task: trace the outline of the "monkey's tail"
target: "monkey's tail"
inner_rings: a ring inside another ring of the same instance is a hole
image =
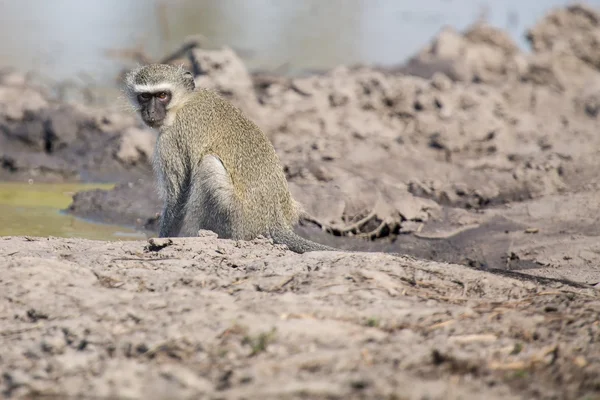
[[[287,245],[290,250],[298,253],[302,253],[312,251],[342,251],[342,250],[317,243],[304,238],[298,235],[290,229],[279,229],[271,232],[271,237],[275,243]]]

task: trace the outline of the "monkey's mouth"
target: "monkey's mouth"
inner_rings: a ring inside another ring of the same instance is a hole
[[[144,122],[151,128],[158,128],[162,126],[164,121],[164,119],[146,119]]]

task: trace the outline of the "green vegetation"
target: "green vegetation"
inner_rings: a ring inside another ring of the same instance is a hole
[[[249,336],[245,336],[243,340],[242,339],[242,344],[251,346],[252,351],[250,356],[253,356],[262,352],[266,351],[268,345],[275,339],[276,333],[275,327],[270,331],[261,333],[255,337]]]

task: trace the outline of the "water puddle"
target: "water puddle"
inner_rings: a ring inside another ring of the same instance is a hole
[[[96,189],[110,189],[115,185],[109,184],[74,184],[22,183],[0,182],[0,236],[32,236],[45,237],[49,236],[101,240],[138,240],[147,238],[144,234],[135,230],[113,225],[90,222],[67,214],[62,211],[70,205],[74,193],[78,191]]]

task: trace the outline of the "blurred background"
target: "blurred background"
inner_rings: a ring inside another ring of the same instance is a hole
[[[114,0],[91,1],[71,0],[3,0],[0,4],[0,32],[5,39],[0,44],[0,66],[35,72],[49,80],[80,80],[83,84],[112,85],[123,63],[118,54],[126,54],[128,50],[142,51],[152,58],[158,58],[177,47],[186,36],[196,34],[205,35],[214,46],[229,45],[240,54],[251,70],[275,70],[280,73],[295,74],[306,70],[325,69],[341,64],[365,63],[392,66],[400,63],[424,46],[444,26],[449,25],[461,30],[480,18],[508,32],[521,47],[525,48],[524,30],[535,23],[551,8],[572,3],[566,0],[330,0]],[[587,4],[600,6],[600,0],[588,0]]]

